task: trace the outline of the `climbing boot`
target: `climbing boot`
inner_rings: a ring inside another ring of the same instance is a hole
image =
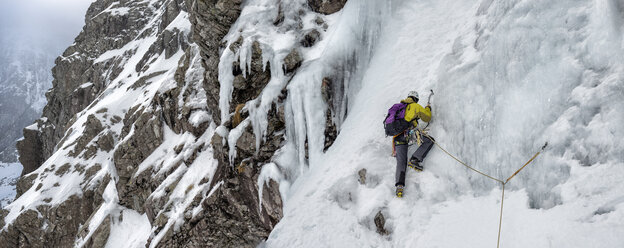
[[[397,186],[396,187],[396,195],[398,198],[402,198],[403,194],[403,190],[404,186],[403,185],[399,185]]]
[[[415,158],[411,158],[408,164],[408,168],[409,167],[419,172],[421,172],[423,169],[422,165],[420,165],[419,161]]]

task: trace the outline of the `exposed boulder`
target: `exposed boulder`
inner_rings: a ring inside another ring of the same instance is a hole
[[[300,44],[304,47],[311,47],[316,44],[317,41],[320,40],[321,35],[319,31],[315,29],[312,30],[306,33],[302,40],[301,39]]]
[[[93,115],[89,115],[86,122],[84,124],[84,130],[82,134],[74,143],[74,150],[68,154],[74,157],[78,156],[82,152],[83,152],[92,139],[95,138],[98,134],[104,130],[104,128],[98,118]]]
[[[308,4],[313,11],[324,14],[332,14],[336,12],[337,12],[343,8],[347,1],[348,0],[308,0]]]
[[[119,192],[120,200],[120,204],[142,212],[144,200],[148,197],[132,197],[135,196],[143,196],[146,194],[140,194],[137,190],[136,184],[131,180],[133,175],[138,170],[138,165],[150,155],[163,141],[163,134],[162,125],[159,118],[160,112],[153,113],[151,112],[138,113],[139,115],[138,119],[134,122],[134,134],[124,142],[120,144],[115,152],[114,157],[115,165],[119,179],[117,183],[117,188]]]
[[[23,175],[18,179],[16,186],[16,199],[33,186],[34,182],[38,175],[36,174],[31,174],[27,176]]]
[[[293,72],[298,68],[300,67],[303,60],[298,50],[294,49],[284,58],[284,62],[283,67],[284,73],[289,73]]]
[[[358,175],[359,177],[358,182],[363,185],[367,184],[366,183],[366,178],[367,170],[363,168],[358,171]]]
[[[17,149],[21,151],[22,156],[19,157],[19,161],[23,166],[22,175],[25,175],[37,169],[45,160],[44,155],[41,151],[43,150],[43,143],[41,140],[41,132],[38,130],[26,128],[23,131],[24,138],[16,143]]]
[[[262,59],[262,50],[259,42],[255,41],[252,44],[251,66],[248,71],[248,75],[243,75],[240,63],[237,61],[233,63],[234,70],[233,74],[235,77],[233,83],[234,88],[232,93],[232,97],[230,107],[230,112],[235,112],[235,107],[239,104],[243,104],[258,97],[264,88],[269,82],[271,78],[271,64],[264,65]]]
[[[380,211],[378,211],[374,218],[374,222],[377,229],[376,232],[382,235],[388,235],[389,233],[389,232],[385,227],[385,218],[382,212]]]

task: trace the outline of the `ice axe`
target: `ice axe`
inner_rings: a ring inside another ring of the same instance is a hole
[[[430,96],[429,94],[427,105],[430,106],[431,98],[434,94],[433,90],[431,88],[430,91]],[[427,122],[427,124],[424,129],[427,129],[431,122]]]
[[[429,94],[427,105],[430,105],[431,98],[434,94],[433,90],[431,88],[430,91],[430,96]]]

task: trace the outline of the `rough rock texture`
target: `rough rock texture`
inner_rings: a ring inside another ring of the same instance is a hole
[[[346,0],[308,0],[308,5],[316,12],[326,14],[332,14],[342,9],[346,3],[348,1]]]
[[[115,1],[109,0],[101,0],[93,3],[89,8],[86,15],[86,22],[82,32],[75,38],[75,43],[66,50],[63,55],[56,59],[56,66],[52,69],[53,77],[53,88],[45,94],[48,102],[44,109],[40,127],[37,133],[29,136],[18,144],[19,157],[27,157],[31,155],[28,151],[36,150],[41,152],[44,159],[51,156],[75,115],[89,105],[104,88],[109,80],[115,77],[123,69],[122,60],[106,63],[94,63],[95,59],[107,51],[120,48],[133,37],[138,35],[146,21],[137,11],[127,15],[99,14]],[[44,160],[32,160],[34,161],[21,161],[26,168],[38,168]],[[145,3],[131,3],[132,7],[148,13],[152,11]]]
[[[238,61],[234,63],[234,68],[233,75],[235,76],[233,84],[234,88],[232,95],[233,98],[230,107],[231,112],[235,111],[235,106],[256,98],[264,88],[271,78],[271,68],[269,63],[265,69],[262,60],[262,51],[258,42],[254,42],[252,46],[252,57],[250,75],[243,75]]]
[[[252,168],[248,169],[241,173],[235,173],[229,165],[223,163],[219,168],[221,176],[225,181],[212,196],[206,199],[201,203],[204,207],[201,213],[185,222],[178,232],[169,232],[157,247],[256,247],[261,241],[265,240],[272,229],[282,217],[281,209],[282,205],[277,183],[271,181],[270,187],[265,186],[264,190],[265,194],[262,200],[263,205],[272,207],[259,209],[257,198],[251,196],[257,196],[257,172]]]
[[[263,64],[263,45],[258,41],[250,42],[250,65],[244,75],[238,60],[232,64],[233,87],[228,112],[232,120],[222,122],[219,107],[219,92],[218,67],[222,51],[238,52],[243,44],[242,33],[239,41],[228,44],[223,41],[241,13],[242,0],[179,0],[127,1],[97,0],[89,9],[84,30],[62,56],[57,59],[54,71],[54,88],[47,94],[48,104],[34,128],[24,130],[26,138],[18,144],[24,165],[37,173],[22,178],[17,185],[19,195],[46,192],[52,183],[44,184],[40,181],[51,176],[79,175],[85,180],[80,183],[81,191],[58,204],[54,199],[43,199],[38,208],[24,211],[0,233],[0,240],[12,247],[70,247],[81,242],[87,247],[102,247],[120,213],[103,213],[103,221],[92,225],[98,209],[106,204],[103,195],[116,194],[113,200],[114,207],[147,215],[152,233],[146,241],[159,247],[255,247],[264,240],[282,217],[282,202],[278,182],[270,179],[263,185],[257,185],[262,166],[272,161],[276,151],[284,145],[286,132],[285,105],[288,92],[285,85],[277,98],[267,106],[267,127],[260,141],[248,119],[258,97],[270,81],[272,73],[282,69],[288,79],[295,75],[304,61],[299,45],[305,47],[313,46],[321,37],[319,30],[302,30],[301,20],[286,19],[281,6],[275,22],[285,29],[295,29],[303,40],[296,42],[280,65]],[[331,146],[337,135],[336,120],[342,94],[339,81],[333,82],[329,77],[324,79],[320,91],[327,106],[325,150]],[[128,105],[117,111],[99,106],[110,90],[120,88],[134,98],[147,96],[145,101],[129,104],[121,98],[115,99]],[[197,182],[189,185],[182,178],[184,174],[199,166],[210,167],[206,153],[216,160],[216,171],[196,178]],[[322,13],[333,13],[343,7],[345,1],[310,1],[310,6]],[[217,125],[226,132],[238,127],[243,132],[233,145],[222,132],[212,133]],[[168,25],[179,18],[188,18],[192,27],[173,28]],[[54,164],[54,152],[62,152],[73,160]],[[156,60],[177,59],[166,64],[174,69],[158,67]],[[144,47],[125,49],[134,43],[152,42]],[[176,228],[171,227],[180,212],[183,223]],[[111,50],[123,52],[117,56],[101,56]],[[127,8],[128,13],[120,14],[109,9]],[[178,205],[181,196],[189,200],[187,205]],[[238,154],[232,160],[229,155],[231,146]],[[127,66],[128,59],[136,54],[133,65]],[[153,91],[148,90],[156,81],[160,84]],[[317,25],[324,24],[322,18],[318,18]],[[0,211],[0,215],[7,216],[7,211]],[[59,187],[64,181],[50,187]],[[46,167],[36,170],[45,162]]]
[[[330,78],[324,77],[321,86],[321,94],[323,99],[327,106],[326,113],[325,130],[324,134],[325,138],[324,147],[325,152],[334,142],[338,135],[338,131],[334,120],[337,118],[336,110],[340,107],[335,105],[338,103],[335,99],[335,94],[334,87]]]
[[[365,185],[366,183],[366,178],[367,170],[365,168],[358,170],[358,174],[359,178],[358,181],[360,184]]]
[[[374,218],[375,225],[377,229],[376,228],[377,233],[381,234],[382,235],[388,235],[389,233],[389,231],[385,229],[385,218],[381,211],[378,211]]]
[[[193,25],[193,39],[197,41],[201,49],[202,61],[203,65],[206,70],[203,84],[206,91],[208,107],[212,112],[212,118],[218,123],[220,123],[220,114],[218,106],[219,87],[218,74],[218,67],[221,51],[224,47],[222,40],[228,32],[231,26],[239,16],[241,12],[241,4],[242,0],[195,0],[190,2],[190,20]]]
[[[90,216],[102,201],[102,195],[104,187],[100,186],[93,190],[86,190],[82,197],[75,195],[59,205],[54,207],[44,206],[40,206],[36,211],[32,210],[28,210],[20,215],[8,229],[0,234],[0,243],[5,244],[5,247],[72,247],[79,228]],[[106,186],[106,183],[101,184]]]
[[[302,40],[301,39],[300,44],[304,47],[311,47],[316,44],[316,42],[320,39],[321,35],[319,31],[315,29],[312,30],[306,33]]]
[[[42,147],[43,143],[41,139],[37,130],[28,129],[24,129],[23,132],[24,139],[18,142],[16,146],[18,150],[22,151],[23,154],[28,154],[28,156],[21,156],[19,159],[23,166],[22,175],[28,174],[38,168],[42,164],[45,159],[42,153],[37,148]]]
[[[283,67],[284,73],[291,73],[301,66],[302,58],[298,50],[294,49],[285,57]]]
[[[269,113],[269,125],[266,136],[267,140],[260,145],[260,150],[256,151],[255,136],[250,126],[244,129],[242,136],[237,141],[236,146],[238,155],[234,161],[230,161],[228,155],[229,146],[217,133],[213,136],[211,144],[214,149],[214,156],[220,162],[213,182],[223,181],[224,182],[211,197],[203,200],[204,209],[199,215],[186,222],[179,232],[168,234],[167,238],[158,245],[163,247],[194,246],[222,247],[254,247],[268,236],[273,227],[281,218],[281,199],[277,183],[272,181],[263,190],[263,198],[259,202],[257,181],[259,174],[260,166],[269,161],[277,149],[281,146],[285,124],[281,102],[273,105]],[[206,72],[204,86],[207,96],[208,106],[212,111],[212,119],[219,123],[221,114],[218,110],[219,88],[218,76],[219,50],[230,49],[234,52],[240,48],[242,39],[225,49],[221,41],[240,14],[240,1],[194,1],[190,19],[193,25],[194,39],[203,41],[200,45],[204,68]],[[264,65],[262,61],[262,50],[258,42],[253,42],[251,52],[251,65],[245,76],[237,61],[233,65],[234,87],[229,111],[234,114],[234,120],[223,125],[230,129],[239,125],[248,115],[244,107],[246,103],[256,98],[270,80],[272,68],[270,64]],[[261,201],[262,207],[258,206]],[[280,109],[282,114],[280,119]]]
[[[122,117],[112,115],[106,123],[101,120],[108,118],[106,109],[98,110],[96,114],[89,115],[77,139],[67,145],[66,140],[75,129],[70,128],[77,120],[77,114],[97,101],[98,96],[124,68],[126,61],[122,56],[103,61],[96,61],[104,52],[121,48],[134,38],[159,33],[157,40],[143,57],[151,58],[161,53],[170,56],[175,52],[188,46],[187,38],[176,30],[163,30],[186,6],[183,1],[161,1],[167,5],[158,26],[144,28],[160,5],[142,1],[126,1],[98,0],[91,5],[86,15],[86,24],[74,43],[57,60],[53,72],[53,88],[47,93],[48,103],[44,109],[42,118],[36,121],[35,128],[24,129],[25,139],[17,144],[25,174],[35,170],[56,151],[70,149],[66,155],[88,161],[100,151],[113,151],[120,140],[119,134],[109,131],[110,123],[121,123]],[[10,247],[73,247],[77,238],[89,231],[85,225],[103,202],[102,195],[111,178],[107,176],[102,179],[91,181],[102,168],[100,164],[67,163],[60,166],[50,165],[42,173],[20,178],[17,184],[18,197],[28,190],[47,191],[41,184],[33,185],[36,178],[46,178],[50,173],[60,177],[70,173],[78,173],[86,178],[82,185],[81,194],[72,195],[61,203],[54,205],[40,204],[36,209],[23,211],[0,235],[0,242]],[[160,120],[167,111],[146,111],[135,107],[124,120],[122,137],[129,135],[130,128],[135,130],[119,147],[114,153],[119,179],[118,186],[123,197],[130,187],[126,184],[134,168],[162,142],[161,128],[163,124]],[[104,221],[85,244],[89,247],[105,246],[108,224]],[[113,6],[130,9],[128,14],[116,14],[104,10]],[[167,109],[159,102],[154,102],[151,109]],[[123,203],[134,201],[135,197],[121,198]],[[139,69],[143,70],[150,65],[146,63]],[[43,199],[43,203],[50,203],[52,199]],[[206,124],[198,127],[205,130]],[[188,118],[177,122],[188,122]],[[61,186],[57,182],[53,187]],[[6,216],[6,210],[1,215]]]

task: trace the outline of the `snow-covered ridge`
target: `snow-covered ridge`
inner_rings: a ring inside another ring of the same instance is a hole
[[[59,246],[92,246],[95,239],[101,239],[104,226],[107,230],[103,241],[114,247],[120,244],[131,247],[145,246],[151,235],[154,239],[153,246],[171,229],[177,228],[184,219],[184,211],[198,195],[206,197],[216,168],[209,143],[214,127],[197,136],[179,128],[160,124],[161,113],[171,111],[179,115],[173,117],[184,125],[185,116],[192,116],[187,122],[195,128],[207,130],[210,119],[206,117],[205,93],[201,85],[203,69],[200,64],[199,49],[188,41],[191,28],[187,12],[174,1],[130,1],[122,8],[134,16],[136,11],[145,8],[152,9],[145,13],[141,35],[130,41],[115,52],[109,52],[91,60],[96,64],[110,64],[124,69],[116,72],[103,71],[108,80],[94,101],[76,115],[53,154],[36,170],[27,176],[31,186],[19,198],[6,208],[3,220],[3,233],[5,240],[19,225],[20,219],[34,211],[44,218],[34,221],[40,223],[43,234],[39,240],[28,240],[28,244],[34,246],[45,240]],[[154,209],[163,207],[151,216],[172,220],[152,228],[144,209],[137,211],[133,204],[124,201],[130,189],[124,184],[145,171],[157,178],[164,185],[141,200],[164,201],[163,205],[153,204]],[[77,226],[70,222],[47,220],[48,211],[58,212],[59,205],[65,208],[92,209],[92,212],[82,212],[73,218],[77,221],[87,221]],[[75,239],[55,238],[52,223],[76,234]],[[130,229],[141,234],[132,240],[121,240],[111,234],[122,232]],[[98,15],[109,15],[108,20],[119,18],[119,8],[113,11],[113,4]],[[139,160],[140,164],[132,164],[136,152],[131,156],[127,154],[133,150],[141,149],[146,160]],[[92,82],[77,85],[77,91],[96,87]],[[42,131],[49,120],[40,120],[43,125],[33,124],[33,131]],[[159,101],[166,97],[173,97],[171,105],[165,105]],[[137,143],[146,133],[150,136],[147,143]],[[74,58],[80,60],[85,54],[72,53]],[[175,18],[165,17],[178,8]],[[83,198],[82,203],[76,204],[75,198]],[[157,28],[165,21],[169,22],[161,29]],[[162,40],[173,36],[176,41]],[[129,175],[127,170],[137,172]],[[165,45],[160,42],[172,42]],[[177,168],[172,174],[171,168]]]

